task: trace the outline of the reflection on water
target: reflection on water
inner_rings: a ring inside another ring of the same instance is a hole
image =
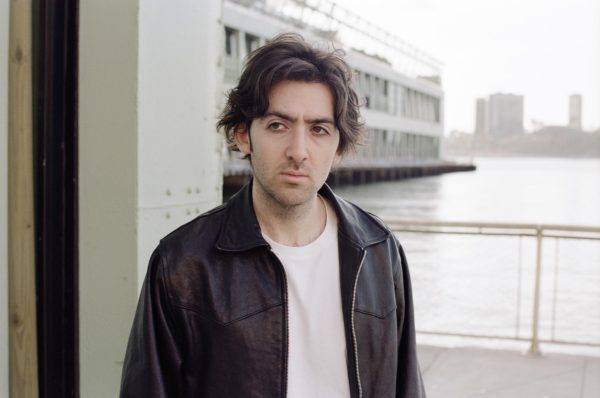
[[[600,226],[600,159],[490,159],[475,160],[478,169],[474,172],[457,173],[393,182],[378,183],[335,189],[338,194],[381,216],[397,215],[409,218],[422,218],[455,221],[492,221],[524,223],[566,224]]]
[[[473,221],[600,226],[600,160],[540,159],[482,159],[475,162],[479,169],[475,172],[454,174],[336,189],[337,193],[382,217],[394,215],[410,219],[434,219],[448,221]],[[443,331],[527,338],[531,335],[535,257],[535,242],[534,238],[430,235],[404,233],[399,237],[407,253],[413,278],[417,326],[418,330]],[[540,338],[600,343],[600,242],[545,239],[543,246],[543,261],[540,318]],[[440,344],[439,339],[420,336],[421,341]],[[598,356],[598,349],[589,349],[582,352]]]

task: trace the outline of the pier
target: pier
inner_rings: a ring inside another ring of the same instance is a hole
[[[333,186],[362,184],[383,181],[391,181],[409,178],[421,177],[453,172],[472,171],[476,169],[475,165],[436,159],[427,160],[393,159],[377,160],[367,159],[359,160],[345,160],[331,171],[326,183]],[[250,179],[252,172],[248,161],[241,159],[230,159],[225,161],[223,166],[224,184],[224,191],[233,193]]]

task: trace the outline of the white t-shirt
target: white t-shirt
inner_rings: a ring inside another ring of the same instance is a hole
[[[325,200],[327,212],[327,220],[325,229],[317,239],[305,246],[299,247],[284,246],[263,235],[282,263],[286,274],[288,289],[289,333],[288,383],[288,398],[307,397],[348,398],[350,394],[346,362],[346,347],[340,289],[338,245],[337,234],[337,219],[334,211]]]

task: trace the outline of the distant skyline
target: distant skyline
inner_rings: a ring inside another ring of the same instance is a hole
[[[393,2],[382,0],[336,0],[339,4],[374,22],[443,62],[443,86],[445,93],[445,134],[453,130],[474,132],[476,99],[496,93],[522,94],[525,98],[525,129],[532,130],[532,120],[549,125],[569,125],[569,95],[581,94],[583,99],[582,126],[585,130],[600,128],[600,1],[596,0],[478,0],[397,0]]]

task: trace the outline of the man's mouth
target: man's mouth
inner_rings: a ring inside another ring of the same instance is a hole
[[[306,177],[307,175],[306,173],[291,171],[286,171],[288,172],[283,172],[282,174],[291,176],[296,177]]]
[[[298,181],[303,180],[308,177],[308,174],[304,172],[296,171],[285,171],[281,173],[281,174],[283,178],[288,180],[291,181]]]

